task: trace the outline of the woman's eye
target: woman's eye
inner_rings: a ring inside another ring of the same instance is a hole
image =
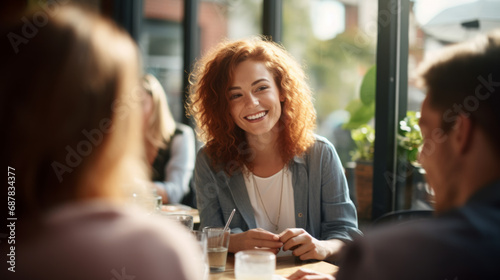
[[[231,94],[229,99],[232,100],[236,99],[242,96],[240,95],[242,94]]]
[[[261,91],[266,89],[269,87],[267,86],[261,86],[257,88],[257,91]]]

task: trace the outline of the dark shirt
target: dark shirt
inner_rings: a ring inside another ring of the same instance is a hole
[[[152,180],[155,181],[164,181],[166,180],[166,176],[165,167],[168,163],[170,159],[171,155],[171,146],[172,141],[169,141],[164,149],[160,149],[156,157],[152,166]],[[176,128],[173,135],[172,134],[171,138],[172,140],[175,136],[183,133],[181,129]]]
[[[431,219],[412,222],[402,225],[389,227],[374,231],[348,245],[345,252],[345,256],[337,276],[337,280],[350,279],[375,279],[392,280],[411,279],[432,280],[500,279],[500,180],[485,187],[472,196],[464,206],[444,213]]]

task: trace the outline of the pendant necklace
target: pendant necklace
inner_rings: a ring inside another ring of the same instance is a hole
[[[281,190],[279,206],[277,221],[276,223],[273,223],[270,218],[267,211],[263,201],[258,187],[255,178],[255,176],[252,172],[252,177],[254,186],[257,191],[258,196],[263,207],[268,220],[275,228],[276,233],[277,232],[279,228],[279,224],[281,209],[283,192],[284,176],[285,171],[282,168],[281,173],[282,171]]]

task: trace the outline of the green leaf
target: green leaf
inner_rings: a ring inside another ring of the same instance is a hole
[[[419,125],[418,124],[420,117],[420,112],[408,111],[407,115],[404,119],[399,122],[399,126],[397,138],[400,151],[401,154],[405,154],[408,161],[413,163],[417,161],[418,157],[418,149],[422,143],[422,137]]]
[[[418,159],[419,152],[418,149],[413,149],[408,152],[408,161],[412,162],[416,162]]]
[[[343,125],[343,128],[349,130],[355,129],[367,123],[374,117],[375,111],[375,102],[367,106],[362,103],[359,99],[357,99],[352,101],[347,105],[346,109],[350,114],[350,118],[348,122]]]
[[[354,141],[356,146],[356,150],[351,153],[353,161],[359,160],[363,160],[368,161],[373,160],[375,133],[374,129],[370,126],[365,124],[359,128],[351,131],[351,136]]]
[[[373,104],[375,100],[376,82],[376,66],[374,65],[368,70],[363,78],[361,85],[360,92],[360,98],[364,105],[369,105]]]

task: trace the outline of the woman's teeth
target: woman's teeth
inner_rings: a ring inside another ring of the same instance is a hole
[[[254,120],[262,117],[266,115],[268,113],[266,112],[262,112],[254,115],[247,116],[246,118],[250,120]]]

